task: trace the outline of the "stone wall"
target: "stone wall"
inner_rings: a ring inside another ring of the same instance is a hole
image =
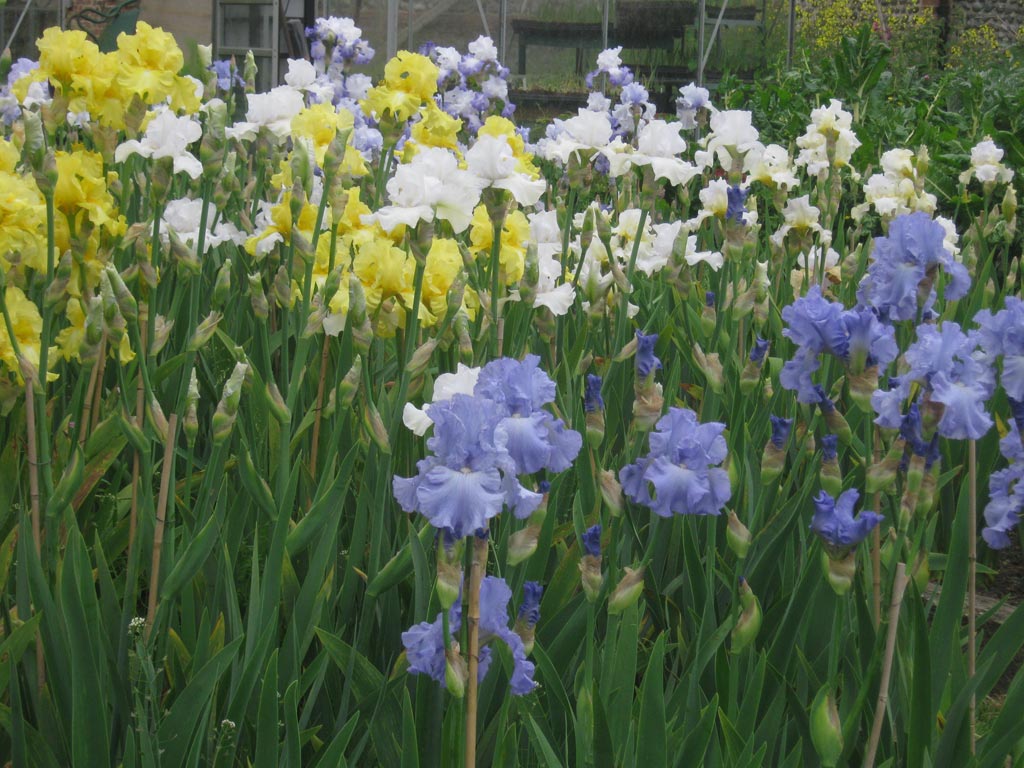
[[[952,9],[951,30],[955,36],[968,29],[988,26],[994,31],[1000,44],[1007,46],[1021,41],[1021,29],[1024,25],[1024,0],[953,0]]]

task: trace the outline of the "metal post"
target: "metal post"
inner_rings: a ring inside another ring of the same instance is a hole
[[[602,37],[603,49],[607,49],[609,46],[609,28],[610,6],[610,0],[604,0],[602,8]]]
[[[18,19],[10,36],[5,46],[0,51],[9,49],[14,40],[25,17],[32,3],[32,0],[28,0]]]
[[[414,17],[413,4],[413,0],[407,0],[407,50],[412,51],[414,50],[414,36],[413,21]]]
[[[698,39],[697,60],[697,86],[704,87],[704,57],[706,0],[698,0],[698,14],[697,23],[698,27],[697,34]]]
[[[499,0],[498,41],[499,61],[503,63],[506,61],[507,45],[507,10],[508,0]]]
[[[399,0],[387,0],[386,35],[386,41],[387,59],[389,60],[397,54],[398,48],[398,22]]]

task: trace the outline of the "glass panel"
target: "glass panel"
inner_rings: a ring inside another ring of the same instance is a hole
[[[274,6],[270,4],[256,4],[226,3],[220,5],[219,47],[245,50],[261,48],[268,49],[272,47],[273,37]]]

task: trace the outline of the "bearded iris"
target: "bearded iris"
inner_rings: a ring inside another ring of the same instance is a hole
[[[849,489],[835,498],[822,490],[814,500],[815,512],[811,525],[811,530],[820,537],[831,556],[841,557],[848,551],[864,540],[883,519],[881,515],[871,511],[863,511],[854,518],[854,509],[860,493],[854,489]]]
[[[659,516],[666,517],[677,514],[718,515],[731,496],[731,490],[727,472],[720,467],[727,455],[727,446],[723,434],[726,425],[716,422],[700,424],[695,413],[688,409],[670,408],[669,412],[659,420],[649,438],[650,450],[648,455],[622,469],[619,476],[625,493],[633,502],[647,506]]]
[[[503,579],[489,576],[483,579],[480,591],[480,651],[478,679],[482,680],[488,672],[492,658],[491,648],[487,644],[495,640],[505,643],[513,656],[513,671],[509,686],[514,695],[525,695],[537,687],[534,679],[535,665],[528,660],[524,642],[517,633],[509,627],[508,605],[512,595],[511,590]],[[457,653],[456,647],[447,648],[442,617],[439,613],[435,621],[418,623],[401,635],[409,665],[409,671],[414,674],[425,674],[444,686],[448,650]],[[461,603],[456,602],[449,611],[448,623],[450,632],[455,635],[461,627],[462,617]],[[539,616],[539,607],[535,610]]]
[[[523,487],[516,476],[544,470],[559,472],[569,467],[581,448],[582,437],[542,408],[555,398],[555,383],[538,367],[539,357],[529,356],[522,362],[506,358],[491,362],[480,371],[472,395],[456,393],[450,399],[428,405],[425,412],[434,425],[434,433],[426,445],[434,454],[418,462],[418,474],[410,478],[393,478],[394,495],[406,512],[422,512],[435,527],[450,529],[457,539],[480,530],[507,505],[519,519],[527,517],[541,505],[543,495]]]

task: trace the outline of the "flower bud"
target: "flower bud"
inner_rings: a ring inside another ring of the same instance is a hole
[[[292,291],[292,284],[285,265],[281,264],[276,272],[272,287],[272,293],[274,297],[276,305],[280,308],[290,308],[293,304],[295,297]]]
[[[196,352],[206,345],[206,344],[214,334],[222,317],[222,313],[215,311],[211,311],[209,315],[200,322],[190,340],[187,347],[189,352]]]
[[[531,524],[511,535],[509,540],[508,551],[508,561],[510,566],[514,566],[523,562],[533,555],[537,550],[540,531],[540,526]]]
[[[360,385],[362,369],[362,357],[358,354],[353,361],[351,367],[342,380],[339,386],[338,390],[341,402],[344,408],[350,408]]]
[[[635,428],[645,431],[652,429],[660,418],[664,402],[661,384],[651,380],[639,387],[638,386],[633,405],[633,424]]]
[[[821,557],[822,566],[827,580],[835,593],[840,596],[848,592],[852,585],[856,572],[856,558],[855,551],[851,551],[838,560],[830,557],[827,551],[823,550]]]
[[[609,599],[608,610],[609,614],[614,615],[619,614],[636,603],[643,591],[644,567],[634,570],[626,566],[624,575],[613,591]]]
[[[408,366],[408,370],[411,376],[417,376],[422,375],[425,371],[439,342],[438,338],[432,337],[425,342],[413,352]]]
[[[728,515],[726,537],[728,545],[740,560],[745,558],[752,542],[752,535],[750,531],[740,520],[734,511],[730,511]]]
[[[858,373],[848,372],[847,379],[851,398],[856,406],[864,413],[873,413],[873,408],[871,404],[871,396],[878,387],[878,366],[874,365]]]
[[[146,410],[146,414],[151,426],[157,434],[159,440],[162,444],[166,444],[168,438],[169,424],[159,403],[154,397],[149,400]]]
[[[906,444],[903,439],[897,439],[883,460],[872,465],[867,472],[866,481],[866,492],[875,493],[883,491],[888,488],[895,482],[905,450]]]
[[[740,579],[739,599],[742,609],[738,620],[732,632],[732,651],[736,653],[752,643],[760,631],[762,620],[762,613],[759,601],[752,591],[746,579]]]
[[[274,381],[269,381],[264,388],[264,399],[269,411],[278,422],[280,424],[288,424],[291,420],[291,414],[279,389]]]
[[[174,321],[170,321],[163,314],[158,314],[153,320],[153,341],[150,342],[150,354],[154,356],[158,355],[167,344],[167,340],[171,337],[171,331],[174,330]]]
[[[717,322],[717,315],[715,305],[715,294],[708,290],[705,297],[705,305],[702,310],[701,321],[700,319],[701,328],[705,336],[710,338],[714,332]]]
[[[243,78],[245,82],[245,93],[255,93],[255,81],[258,70],[252,50],[249,50],[246,54],[245,61],[243,67]]]
[[[612,470],[602,470],[599,475],[599,486],[602,499],[604,503],[613,517],[617,517],[621,516],[623,508],[623,493],[621,485]]]
[[[467,663],[461,654],[457,643],[452,642],[446,652],[445,680],[447,689],[455,698],[462,698],[465,693],[465,687],[469,677]]]
[[[212,298],[212,305],[215,307],[221,307],[228,301],[230,294],[232,260],[227,257],[217,273]]]
[[[835,768],[843,750],[843,741],[842,728],[836,703],[827,684],[820,689],[811,706],[810,715],[810,728],[812,741],[817,752],[823,768]]]
[[[724,390],[724,382],[723,369],[720,360],[719,353],[715,352],[706,354],[699,343],[695,343],[693,348],[694,358],[697,365],[701,370],[707,381],[708,388],[716,394],[722,394]]]
[[[214,414],[212,428],[214,444],[222,444],[230,435],[237,415],[241,394],[241,389],[249,367],[247,363],[237,362],[232,372],[224,386],[221,399]]]
[[[253,273],[248,276],[250,299],[254,315],[259,319],[266,320],[269,315],[269,304],[263,287],[261,274],[257,273]]]
[[[378,409],[368,396],[363,411],[363,424],[370,438],[385,455],[390,455],[391,449],[387,430]]]
[[[196,371],[193,366],[190,376],[190,380],[187,392],[186,401],[186,413],[183,423],[183,430],[189,445],[193,446],[197,436],[199,428],[197,409],[197,405],[199,398],[199,391]]]

